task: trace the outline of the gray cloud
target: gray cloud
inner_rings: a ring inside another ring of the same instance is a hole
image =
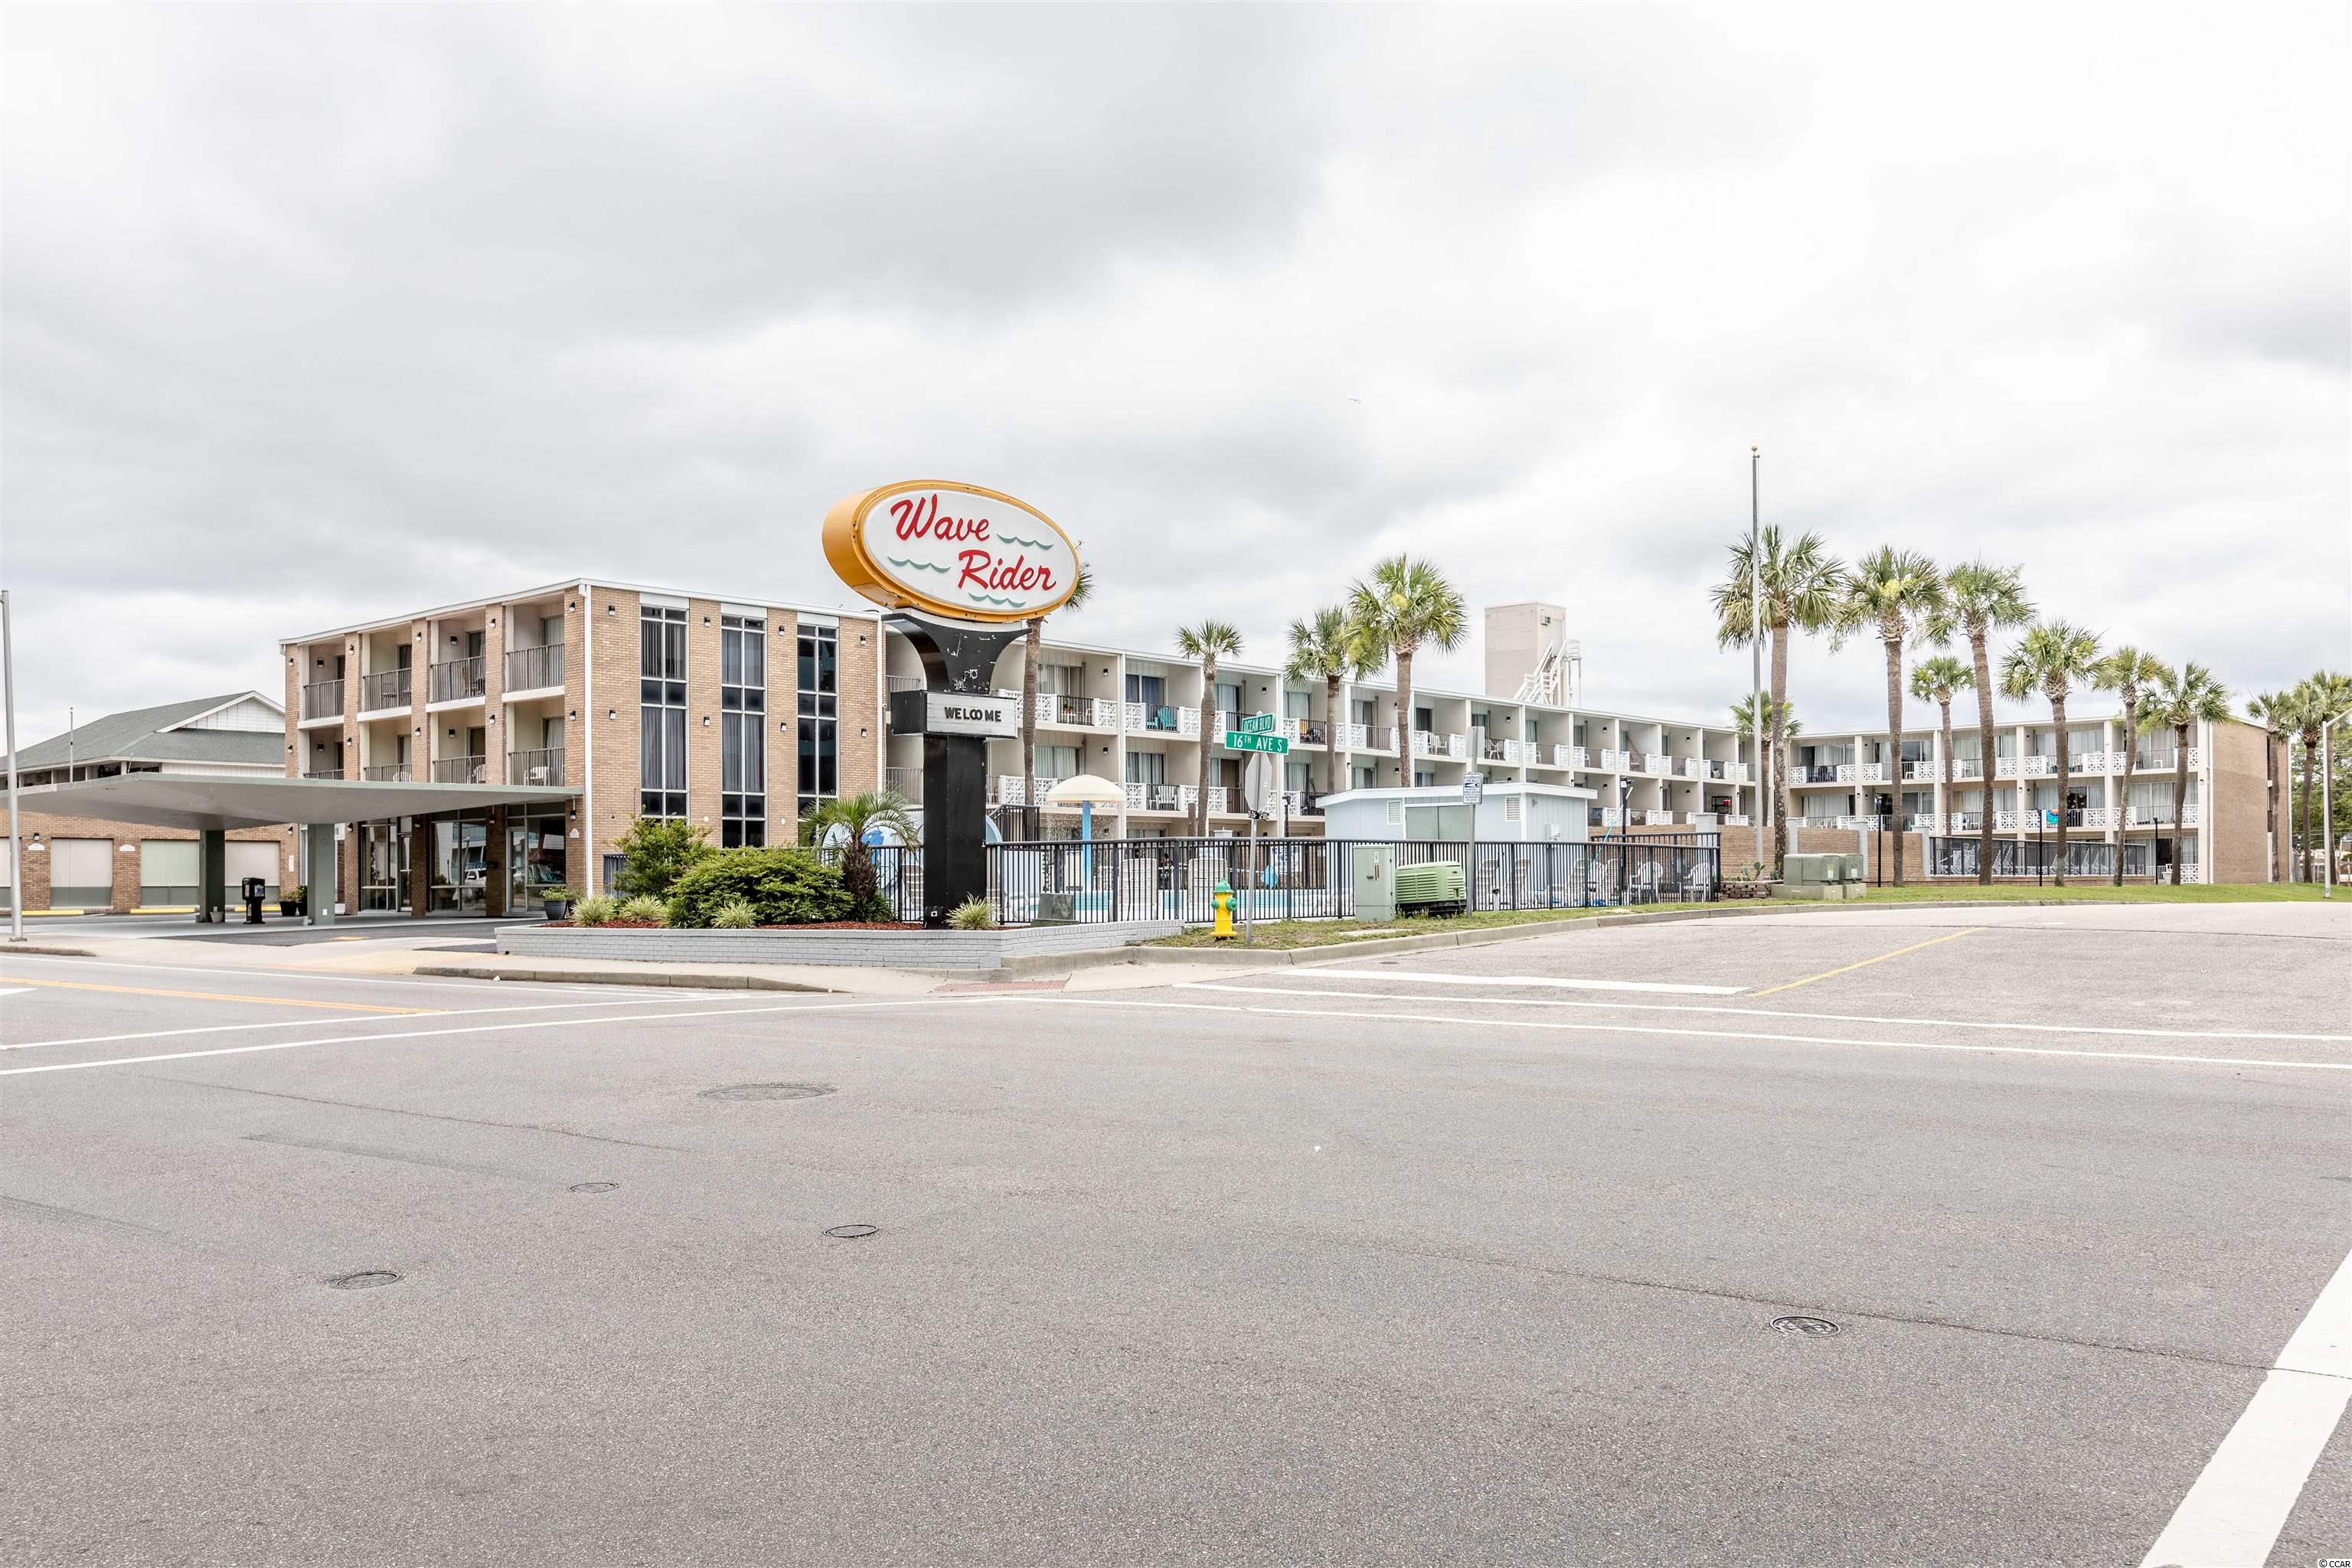
[[[275,679],[276,635],[583,571],[837,601],[814,525],[837,495],[912,471],[971,477],[1034,500],[1087,541],[1107,590],[1071,634],[1163,647],[1179,622],[1219,613],[1272,660],[1286,623],[1399,547],[1436,557],[1476,603],[1543,595],[1570,605],[1597,703],[1712,715],[1746,682],[1746,656],[1716,649],[1702,595],[1747,517],[1746,448],[1764,445],[1767,517],[1823,531],[1850,557],[1883,541],[2022,563],[2049,610],[2216,667],[2242,689],[2345,659],[2352,607],[2348,159],[2343,16],[2317,5],[2233,17],[2226,33],[2187,16],[1987,11],[1965,32],[1882,10],[1565,9],[176,7],[21,9],[10,16],[0,238],[0,562],[19,601],[27,732],[84,710]],[[1873,710],[1876,649],[1807,647],[1798,660],[1800,704],[1822,723]],[[1475,647],[1431,671],[1470,683]]]

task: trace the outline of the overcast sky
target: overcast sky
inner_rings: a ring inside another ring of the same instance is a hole
[[[1255,658],[1279,656],[1285,626],[1388,552],[1425,552],[1478,605],[1541,596],[1568,605],[1593,706],[1714,720],[1747,685],[1747,657],[1717,650],[1704,594],[1748,520],[1748,447],[1761,445],[1765,518],[1822,531],[1849,559],[1881,542],[2022,564],[2045,611],[2215,668],[2238,694],[2352,660],[2352,146],[2347,7],[2300,5],[1342,9],[10,6],[5,25],[0,320],[0,504],[27,742],[85,714],[249,685],[278,693],[277,637],[581,574],[839,603],[816,531],[835,498],[898,477],[957,477],[1022,496],[1085,542],[1101,589],[1066,634],[1160,650],[1188,618],[1233,619]],[[1858,721],[1884,704],[1875,642],[1800,651],[1791,689],[1810,729]],[[1475,639],[1426,675],[1475,685]]]

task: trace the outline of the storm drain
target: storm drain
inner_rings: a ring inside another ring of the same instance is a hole
[[[793,1083],[752,1083],[719,1087],[701,1091],[700,1099],[729,1101],[768,1101],[812,1099],[836,1092],[833,1086],[821,1084]]]
[[[362,1289],[397,1283],[401,1278],[398,1273],[383,1270],[363,1270],[330,1278],[326,1282],[333,1288],[343,1289]]]
[[[1838,1334],[1842,1326],[1832,1321],[1815,1316],[1791,1315],[1774,1318],[1769,1326],[1782,1333],[1811,1337],[1820,1337]]]
[[[590,1181],[571,1185],[568,1190],[576,1193],[602,1193],[616,1190],[619,1184],[607,1181]]]
[[[826,1237],[838,1239],[863,1239],[878,1234],[878,1227],[869,1224],[848,1224],[827,1228],[824,1233]]]

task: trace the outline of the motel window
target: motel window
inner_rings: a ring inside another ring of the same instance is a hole
[[[641,610],[641,815],[680,818],[687,814],[686,609],[647,605]]]
[[[721,815],[723,847],[763,846],[766,811],[765,784],[765,625],[758,618],[723,616],[721,625]]]
[[[804,619],[799,626],[797,672],[797,812],[804,817],[821,800],[838,795],[837,705],[838,701],[837,627]]]

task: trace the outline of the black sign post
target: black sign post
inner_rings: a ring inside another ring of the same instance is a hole
[[[924,925],[934,930],[945,928],[950,912],[967,900],[986,896],[986,735],[948,732],[924,727],[923,876]],[[886,626],[908,638],[922,661],[929,692],[992,697],[994,670],[1003,651],[1026,635],[1020,624],[984,625],[947,620],[902,610],[886,617]]]

